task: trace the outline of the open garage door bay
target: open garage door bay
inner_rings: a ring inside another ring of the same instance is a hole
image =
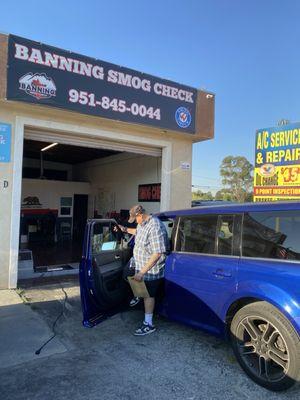
[[[85,226],[88,218],[113,218],[124,224],[127,220],[130,207],[139,202],[145,202],[144,207],[150,212],[158,212],[160,207],[161,163],[162,149],[129,143],[104,140],[100,138],[37,130],[25,128],[23,151],[20,227],[19,280],[33,277],[38,273],[58,271],[69,274],[77,273],[80,258]],[[152,198],[140,197],[141,190],[145,191],[148,185],[156,193]]]

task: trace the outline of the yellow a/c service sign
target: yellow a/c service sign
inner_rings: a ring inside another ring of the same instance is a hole
[[[300,199],[300,123],[293,124],[258,130],[256,135],[255,169],[254,174],[254,201],[263,201],[292,200]]]

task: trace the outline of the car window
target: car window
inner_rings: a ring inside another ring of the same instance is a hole
[[[111,222],[100,222],[94,224],[92,230],[91,242],[92,250],[93,255],[99,254],[100,252],[107,251],[111,251],[116,250],[121,248],[121,235],[119,231],[115,232],[113,228],[116,225]]]
[[[165,227],[168,235],[168,239],[171,240],[172,236],[173,229],[174,225],[174,219],[169,218],[167,219],[162,219],[160,218],[161,221]]]
[[[244,256],[253,257],[279,259],[300,259],[300,211],[279,211],[277,212],[260,212],[248,213],[244,215],[242,242],[242,253]]]
[[[179,223],[177,235],[176,247],[176,251],[199,253],[211,254],[215,254],[215,243],[218,215],[194,215],[192,216],[185,216],[180,218]]]
[[[218,229],[217,242],[217,253],[220,255],[233,255],[233,236],[234,216],[232,215],[220,215],[219,218]]]

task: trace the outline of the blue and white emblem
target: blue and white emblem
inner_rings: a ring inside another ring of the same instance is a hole
[[[188,109],[184,107],[180,107],[176,110],[175,115],[175,119],[179,127],[184,128],[188,128],[191,123],[192,118],[190,113]]]

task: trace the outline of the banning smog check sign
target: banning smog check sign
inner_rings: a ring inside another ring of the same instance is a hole
[[[196,89],[102,61],[80,55],[15,36],[9,35],[9,44],[7,92],[7,99],[68,109],[82,113],[132,123],[148,125],[191,134],[195,133],[195,116],[197,96]]]

